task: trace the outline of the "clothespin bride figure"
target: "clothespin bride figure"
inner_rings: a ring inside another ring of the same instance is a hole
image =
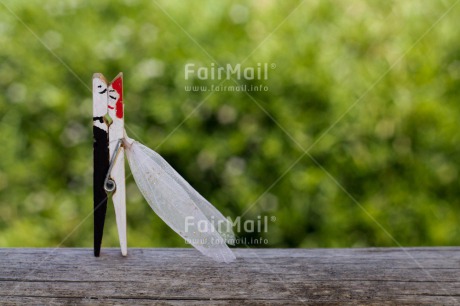
[[[228,220],[210,203],[203,197],[170,166],[159,154],[127,136],[124,126],[124,118],[122,80],[121,73],[108,87],[106,92],[96,89],[100,85],[102,74],[96,74],[93,78],[93,98],[94,103],[104,100],[99,95],[107,94],[106,101],[108,110],[108,114],[112,121],[108,129],[110,160],[103,184],[104,190],[112,194],[112,199],[114,203],[121,248],[123,256],[127,254],[126,239],[126,213],[123,151],[125,152],[134,178],[142,194],[156,214],[170,227],[203,254],[219,262],[232,262],[235,258],[233,252],[228,248],[227,243],[233,244],[235,238],[232,228],[232,223]],[[94,175],[95,195],[97,187],[100,192],[100,176]],[[96,171],[96,135],[95,137],[95,173]],[[96,239],[95,241],[95,255],[96,251]],[[100,236],[95,233],[95,238]]]

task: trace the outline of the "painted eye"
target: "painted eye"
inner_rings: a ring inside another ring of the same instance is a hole
[[[102,88],[102,85],[98,85],[98,88]]]

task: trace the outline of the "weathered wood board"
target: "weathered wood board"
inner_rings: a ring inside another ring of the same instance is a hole
[[[176,304],[180,305],[227,304],[341,304],[404,305],[408,304],[451,305],[460,304],[460,248],[371,248],[367,249],[235,249],[237,262],[229,264],[220,264],[208,259],[192,249],[130,249],[127,257],[122,257],[118,249],[102,249],[100,258],[95,258],[91,249],[0,249],[0,305],[27,304],[33,305],[52,304],[104,304],[113,305]]]

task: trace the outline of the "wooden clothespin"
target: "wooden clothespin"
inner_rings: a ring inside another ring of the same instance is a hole
[[[124,155],[126,151],[132,174],[141,192],[151,207],[165,223],[203,254],[219,262],[232,262],[236,257],[227,245],[235,240],[231,222],[227,219],[210,203],[204,198],[169,165],[159,154],[129,137],[124,129],[123,78],[121,72],[109,85],[102,74],[96,73],[93,77],[93,114],[94,154],[94,256],[99,256],[100,252],[107,205],[107,196],[111,195],[115,210],[122,256],[127,256],[125,175],[124,164]],[[200,224],[205,224],[203,229]]]
[[[125,175],[124,164],[124,149],[121,141],[124,131],[123,79],[122,73],[119,73],[115,79],[109,84],[101,73],[97,73],[93,75],[93,132],[94,142],[93,146],[94,174],[93,176],[94,186],[93,196],[94,200],[94,254],[97,258],[100,253],[107,206],[107,197],[111,195],[115,210],[119,238],[120,242],[121,252],[123,256],[127,256],[126,213]]]

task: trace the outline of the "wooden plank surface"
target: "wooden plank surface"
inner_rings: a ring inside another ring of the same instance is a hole
[[[175,304],[185,305],[222,304],[280,304],[284,305],[299,304],[349,304],[400,305],[405,304],[460,305],[460,248],[410,248],[406,249],[384,248],[364,249],[235,249],[237,262],[229,264],[220,264],[209,260],[192,249],[129,249],[127,257],[122,257],[118,249],[103,249],[99,258],[94,257],[91,249],[0,249],[0,305],[21,304],[39,305],[46,304],[99,304],[118,305]]]

